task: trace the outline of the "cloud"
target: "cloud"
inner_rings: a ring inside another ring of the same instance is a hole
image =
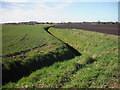
[[[75,1],[73,0],[59,0],[61,1],[57,0],[0,0],[3,2],[14,3],[18,3],[31,2],[66,2]]]
[[[119,2],[119,0],[0,0],[3,2],[16,3],[17,1],[17,3],[30,2]]]
[[[77,17],[72,17],[72,15],[67,15],[67,12],[64,11],[65,8],[69,8],[69,6],[73,4],[72,0],[70,1],[72,2],[50,2],[50,1],[46,3],[47,2],[40,2],[41,0],[37,1],[39,0],[0,0],[5,2],[2,2],[3,6],[4,7],[0,7],[0,12],[2,16],[0,17],[0,22],[12,22],[29,21],[33,20],[38,21],[48,21],[59,22],[63,21],[72,20],[74,21],[74,19],[77,20]],[[52,1],[54,0],[51,0]],[[2,17],[2,20],[1,18]]]
[[[30,0],[1,0],[2,2],[13,3],[22,3],[32,1]]]
[[[29,2],[26,2],[22,3],[4,3],[7,4],[6,7],[3,7],[1,13],[2,11],[2,20],[0,22],[14,22],[25,21],[29,21],[33,20],[38,21],[58,21],[63,20],[60,18],[63,18],[64,12],[63,13],[64,8],[65,8],[71,5],[72,3],[67,2],[57,3],[55,2],[52,8],[49,4],[51,3],[46,4],[45,2],[35,2],[31,3]]]

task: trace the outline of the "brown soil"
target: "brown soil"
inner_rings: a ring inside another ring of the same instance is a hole
[[[69,29],[80,29],[92,31],[104,33],[108,34],[119,35],[118,30],[118,29],[120,26],[120,25],[116,24],[87,24],[73,23],[75,24],[72,23],[70,24],[64,24],[56,26],[54,27],[56,28]]]

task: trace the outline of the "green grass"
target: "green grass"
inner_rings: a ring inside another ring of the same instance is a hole
[[[2,28],[2,37],[3,41],[2,44],[3,48],[2,46],[3,51],[2,54],[4,55],[8,54],[22,51],[33,48],[34,47],[40,46],[46,43],[52,39],[52,37],[47,33],[46,32],[44,29],[44,27],[50,26],[48,25],[3,25]]]
[[[18,55],[2,58],[2,62],[3,80],[4,82],[17,80],[18,79],[29,74],[37,69],[44,68],[42,67],[47,67],[56,62],[66,60],[64,59],[69,59],[74,57],[75,56],[67,46],[62,42],[52,36],[46,32],[44,28],[50,26],[48,25],[42,25],[44,26],[38,25],[18,25],[20,26],[12,25],[7,25],[3,26],[3,55],[9,54],[22,51],[29,49],[31,49],[30,51],[26,53],[22,53],[19,55]],[[37,49],[33,49],[31,48],[37,47],[42,45],[45,44],[43,47],[35,48]],[[20,41],[22,37],[22,39],[24,40]],[[12,44],[13,44],[13,46],[9,46]],[[10,77],[7,76],[10,75]],[[27,35],[26,37],[24,36]],[[11,43],[12,42],[14,43]]]
[[[89,72],[86,67],[85,70],[86,73],[84,73],[80,71],[78,72],[78,76],[82,74],[87,75],[87,74],[89,75],[84,77],[86,78],[92,75],[92,71],[93,73],[98,72],[98,77],[91,81],[94,81],[94,84],[90,84],[90,87],[106,87],[103,85],[105,85],[109,87],[111,86],[109,85],[118,81],[118,77],[117,77],[118,71],[117,72],[118,68],[118,36],[106,34],[94,32],[81,30],[73,29],[57,29],[51,28],[50,31],[51,33],[62,40],[75,48],[84,55],[87,56],[91,57],[96,60],[94,63],[89,66],[90,72]],[[72,83],[72,84],[76,82],[76,81],[80,79],[76,76],[77,78],[74,79]],[[114,74],[116,75],[117,79],[113,79],[112,74]],[[87,85],[88,79],[87,79],[85,84],[84,79],[85,78],[82,78],[85,85]],[[81,63],[81,60],[78,61]],[[80,87],[82,87],[81,84],[80,85]],[[69,82],[68,86],[70,84]],[[79,86],[79,85],[77,86],[78,88]],[[78,81],[76,84],[77,85]],[[83,87],[85,87],[84,85]],[[111,82],[113,83],[110,83]]]
[[[28,76],[26,77],[24,77],[17,82],[15,83],[10,82],[3,87],[4,88],[29,88],[27,87],[36,88],[56,88],[54,87],[61,88],[74,88],[72,87],[81,88],[105,88],[118,87],[113,85],[119,84],[118,77],[118,36],[113,35],[105,34],[94,32],[81,30],[73,29],[62,29],[50,28],[49,31],[55,36],[71,46],[78,50],[78,51],[83,54],[80,56],[76,56],[75,58],[65,61],[61,62],[57,62],[51,66],[47,67],[45,67],[34,72]]]

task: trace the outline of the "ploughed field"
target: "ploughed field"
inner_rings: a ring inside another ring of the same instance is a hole
[[[119,79],[118,58],[118,37],[120,36],[114,35],[101,33],[90,31],[83,30],[79,29],[60,29],[52,27],[48,25],[29,25],[21,26],[23,25],[16,26],[12,25],[14,26],[4,26],[3,30],[11,30],[9,31],[15,30],[15,32],[20,32],[20,29],[22,34],[17,34],[16,38],[17,37],[22,37],[14,39],[18,42],[16,43],[22,42],[20,41],[27,33],[27,36],[32,35],[28,38],[30,38],[34,39],[32,43],[30,39],[25,39],[24,38],[23,43],[25,43],[24,40],[26,40],[26,47],[20,45],[15,46],[10,51],[13,53],[24,51],[28,49],[30,49],[30,50],[24,53],[14,54],[8,55],[7,57],[3,57],[2,62],[3,68],[3,81],[4,83],[3,88],[74,88],[72,87],[79,88],[118,88]],[[8,39],[13,37],[15,33],[8,34],[8,38]],[[7,39],[7,33],[3,32],[3,36],[3,40],[8,40],[4,38],[4,34]],[[24,49],[18,49],[17,51],[16,47],[24,47]],[[5,55],[11,53],[6,51],[8,50],[4,49],[6,53]],[[7,42],[3,41],[3,46],[5,42],[6,43]],[[11,48],[6,45],[8,49]],[[11,41],[13,39],[11,39],[7,41]],[[30,48],[26,48],[27,45]],[[33,30],[38,30],[37,32]],[[8,28],[9,29],[4,29],[4,28]],[[29,40],[29,42],[28,43],[27,40]],[[33,34],[31,34],[32,31]],[[37,42],[35,41],[38,40]],[[32,44],[31,46],[29,45]]]
[[[92,31],[104,33],[109,34],[118,35],[119,34],[118,31],[118,24],[86,24],[82,23],[84,24],[76,23],[70,23],[68,24],[64,24],[56,26],[56,28],[67,29],[80,29]]]

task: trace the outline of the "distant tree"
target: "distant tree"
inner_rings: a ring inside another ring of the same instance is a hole
[[[101,23],[99,19],[98,22],[99,25]]]
[[[84,20],[83,23],[86,23]]]
[[[49,24],[49,22],[46,22],[46,24]]]
[[[117,24],[114,22],[112,22],[112,24]]]
[[[118,22],[115,23],[118,24]]]
[[[68,22],[70,24],[73,22]]]

